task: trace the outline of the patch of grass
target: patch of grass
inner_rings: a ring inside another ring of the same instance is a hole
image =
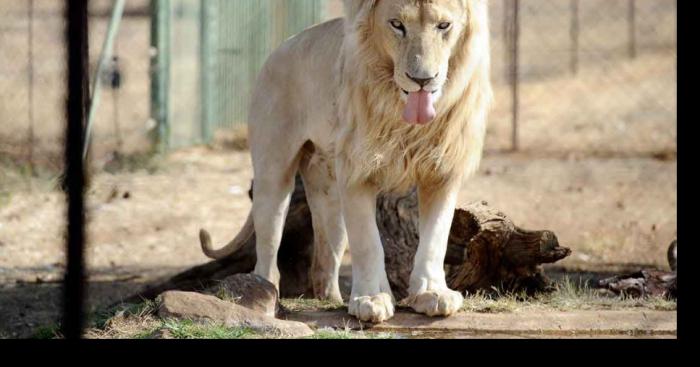
[[[116,316],[109,320],[105,327],[101,328],[91,328],[86,331],[85,337],[95,339],[140,339],[149,338],[153,333],[161,328],[162,322],[150,314],[143,317],[132,317]]]
[[[144,299],[143,302],[137,304],[129,303],[121,304],[115,308],[102,310],[91,315],[91,320],[90,324],[95,327],[103,330],[110,322],[116,318],[133,317],[143,318],[148,315],[152,315],[156,312],[158,305],[156,301]]]
[[[500,294],[492,295],[482,291],[480,291],[472,295],[468,295],[465,299],[462,308],[463,311],[481,313],[507,313],[514,312],[523,307],[526,302],[523,302],[523,298],[512,294]]]
[[[550,293],[541,293],[534,296],[529,296],[523,293],[501,293],[496,290],[492,293],[480,292],[466,296],[462,309],[467,312],[492,313],[508,313],[522,310],[563,311],[588,310],[610,310],[643,309],[666,311],[673,311],[677,309],[676,301],[658,297],[643,297],[637,298],[622,295],[618,296],[606,294],[583,283],[576,283],[566,278],[554,284],[555,290]]]
[[[644,309],[671,311],[676,310],[677,306],[676,301],[665,299],[661,297],[632,297],[623,295],[615,296],[608,295],[597,289],[590,288],[587,284],[576,283],[565,277],[564,280],[555,284],[556,290],[552,293],[540,295],[536,300],[552,308],[564,311],[577,310],[607,309],[612,310],[646,308]]]
[[[34,339],[53,339],[62,338],[60,331],[60,324],[53,324],[41,326],[34,330],[33,335],[29,338]]]
[[[280,304],[284,307],[290,311],[294,312],[309,311],[327,311],[340,310],[345,308],[344,304],[325,300],[303,298],[294,298],[280,299]]]
[[[142,317],[146,315],[150,315],[155,313],[158,308],[158,303],[153,300],[145,300],[141,303],[137,304],[131,304],[127,305],[124,311],[125,314],[132,316]]]
[[[153,316],[157,309],[158,305],[156,301],[148,300],[144,300],[140,303],[124,303],[112,308],[100,310],[91,314],[89,320],[90,329],[86,332],[86,337],[91,338],[135,338],[139,339],[148,337],[154,332],[160,328],[160,322]]]
[[[232,328],[217,324],[201,324],[186,320],[171,320],[162,321],[162,329],[169,331],[172,336],[177,339],[243,339],[258,336],[252,329],[243,327],[239,328]]]
[[[158,325],[152,325],[131,335],[129,338],[132,339],[151,339],[154,333],[156,333],[159,329],[160,331],[162,327],[159,323]]]

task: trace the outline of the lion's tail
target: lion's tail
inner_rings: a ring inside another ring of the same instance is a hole
[[[253,236],[254,232],[252,210],[248,216],[244,225],[240,232],[225,246],[219,249],[213,249],[211,237],[207,230],[201,229],[199,235],[202,250],[206,256],[215,259],[220,259],[228,256],[234,253],[242,247]]]

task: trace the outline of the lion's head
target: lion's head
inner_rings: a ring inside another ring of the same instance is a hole
[[[349,17],[359,23],[359,28],[365,28],[365,37],[370,38],[375,52],[383,64],[388,65],[391,70],[393,83],[405,105],[403,116],[407,122],[415,124],[425,124],[433,120],[436,116],[435,106],[451,86],[450,81],[455,78],[451,62],[458,62],[465,66],[464,60],[458,57],[468,48],[466,40],[474,30],[474,17],[482,17],[487,13],[478,8],[486,5],[483,0],[346,0]]]

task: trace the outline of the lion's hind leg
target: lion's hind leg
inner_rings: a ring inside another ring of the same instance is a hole
[[[252,153],[254,171],[252,212],[256,238],[256,250],[257,260],[254,273],[272,282],[279,291],[280,274],[277,263],[277,257],[282,237],[285,221],[294,187],[294,182],[301,155],[301,144],[291,144],[281,139],[277,139],[280,143],[260,145],[251,149]],[[255,138],[250,141],[257,142],[260,140]],[[274,137],[274,133],[269,135]]]
[[[312,220],[314,232],[314,252],[311,271],[311,278],[315,297],[341,303],[342,299],[338,282],[340,265],[347,245],[347,239],[340,200],[335,177],[332,159],[328,159],[327,155],[316,151],[308,154],[302,161],[300,170],[304,184],[306,196],[312,215]]]

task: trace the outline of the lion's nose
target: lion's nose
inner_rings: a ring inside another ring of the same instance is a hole
[[[439,73],[432,77],[428,78],[420,78],[412,76],[408,73],[406,73],[406,76],[410,79],[418,84],[421,88],[427,85],[428,84],[437,77]]]

